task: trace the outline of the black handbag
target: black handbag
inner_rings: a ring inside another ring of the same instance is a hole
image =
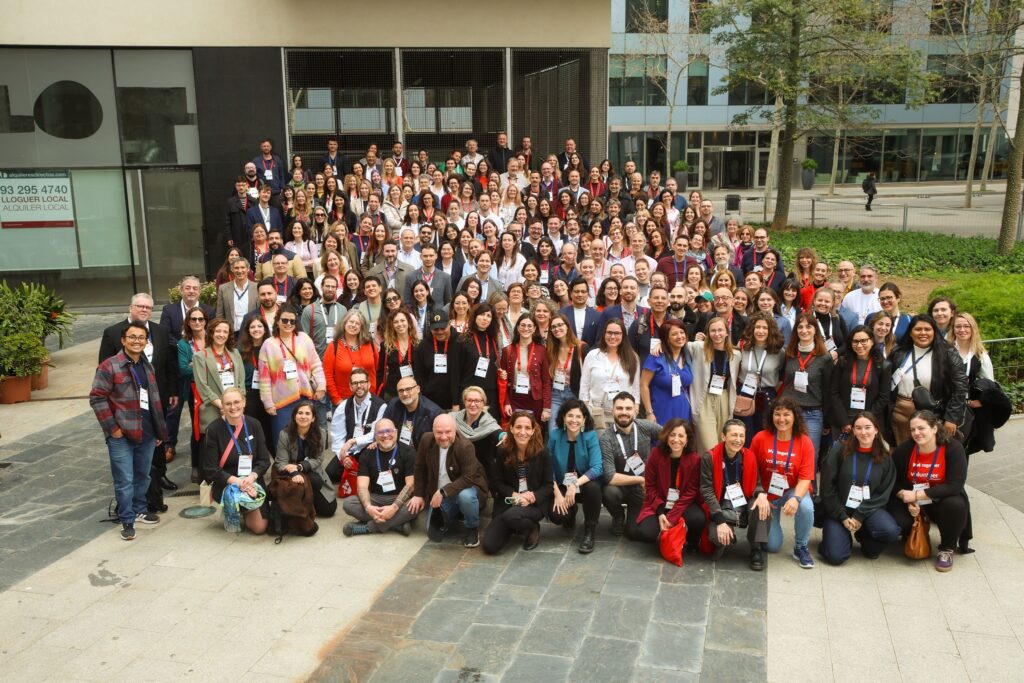
[[[939,415],[941,406],[933,397],[929,389],[921,385],[918,379],[916,368],[916,362],[913,362],[911,367],[913,375],[914,387],[911,396],[914,405],[917,410],[927,410]],[[911,356],[913,360],[913,353],[911,350]]]

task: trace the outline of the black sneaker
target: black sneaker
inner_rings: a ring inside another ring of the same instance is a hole
[[[624,515],[619,517],[612,517],[611,532],[613,536],[620,536],[624,535],[626,521]]]
[[[473,548],[479,546],[479,532],[477,528],[467,529],[463,541],[464,548]]]
[[[392,528],[392,531],[399,533],[405,537],[410,537],[411,533],[410,525],[407,523],[403,523]]]
[[[160,519],[156,514],[151,512],[137,514],[136,522],[151,525],[159,523]]]
[[[342,531],[347,538],[355,535],[367,535],[371,533],[366,523],[346,523],[343,527]]]
[[[122,540],[129,541],[134,540],[135,536],[135,529],[133,524],[122,523],[122,529],[120,533]]]
[[[749,565],[751,570],[758,571],[764,570],[766,566],[766,558],[764,550],[760,548],[756,548],[751,551]]]

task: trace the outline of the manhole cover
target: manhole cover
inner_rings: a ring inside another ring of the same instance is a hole
[[[212,515],[216,510],[216,508],[212,506],[200,506],[190,506],[184,509],[179,513],[181,517],[188,519],[196,519],[206,517]]]

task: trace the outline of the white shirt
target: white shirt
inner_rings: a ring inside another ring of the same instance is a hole
[[[606,354],[601,349],[597,349],[587,355],[584,361],[582,371],[579,397],[592,409],[596,407],[603,407],[608,414],[611,410],[611,402],[608,398],[608,394],[613,386],[617,391],[627,391],[635,396],[639,396],[639,386],[640,368],[638,367],[631,382],[628,375],[620,364],[611,362]]]
[[[576,332],[578,337],[580,338],[584,329],[586,314],[586,308],[581,309],[574,307],[573,309],[574,319],[576,327]]]
[[[354,396],[340,403],[334,411],[331,421],[330,430],[332,446],[336,455],[341,459],[347,455],[355,454],[373,442],[376,422],[383,419],[387,404],[383,402],[376,416],[367,416],[365,412],[369,409],[369,395],[365,398],[361,405]],[[348,402],[353,402],[354,425],[366,425],[362,436],[355,439],[355,443],[347,453],[342,453],[341,449],[345,442],[351,437],[347,432],[345,421],[345,413]]]
[[[451,483],[451,480],[447,472],[446,461],[449,448],[439,448],[439,459],[438,482],[438,489],[442,489]]]
[[[521,272],[526,263],[525,257],[521,254],[517,254],[514,262],[509,266],[504,260],[499,264],[497,278],[502,285],[503,289],[507,290],[511,284],[524,281],[526,279],[522,276]]]
[[[882,310],[878,298],[878,290],[876,289],[869,293],[864,293],[860,288],[850,291],[844,298],[841,307],[857,314],[858,324],[863,325],[868,315],[875,312]]]
[[[244,288],[239,292],[237,285],[233,284],[234,307],[233,324],[233,331],[238,332],[242,324],[242,322],[248,310],[249,298],[248,281]]]
[[[397,261],[409,265],[414,269],[418,269],[422,267],[422,261],[419,252],[412,250],[406,253],[403,249],[399,249],[397,257]]]
[[[932,361],[934,350],[923,349],[914,345],[912,349],[912,354],[908,354],[899,368],[903,373],[897,386],[898,395],[908,398],[912,396],[914,388],[914,376],[915,370],[919,384],[931,390]],[[916,359],[916,366],[911,367]]]

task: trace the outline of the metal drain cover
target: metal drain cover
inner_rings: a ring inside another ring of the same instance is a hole
[[[188,519],[195,519],[207,517],[215,513],[216,508],[212,506],[203,506],[197,505],[184,508],[179,514],[182,517]]]

